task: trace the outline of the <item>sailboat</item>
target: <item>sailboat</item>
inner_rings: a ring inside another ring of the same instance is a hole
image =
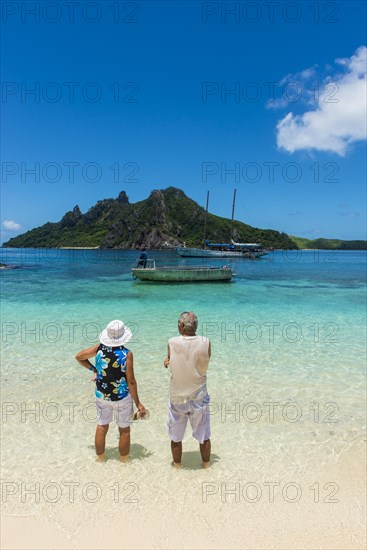
[[[198,248],[186,247],[186,244],[180,247],[176,247],[176,250],[179,255],[183,257],[201,257],[236,258],[248,258],[255,259],[268,253],[268,250],[264,249],[260,243],[240,243],[236,242],[231,238],[231,243],[212,243],[206,239],[207,218],[209,201],[209,190],[207,193],[205,221],[204,226],[204,248]],[[232,206],[231,228],[230,232],[232,238],[232,232],[236,195],[236,190],[235,188]]]

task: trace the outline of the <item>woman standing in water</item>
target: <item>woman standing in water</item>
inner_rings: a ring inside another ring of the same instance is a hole
[[[133,367],[133,354],[124,346],[132,337],[132,331],[120,320],[114,320],[109,323],[99,336],[100,344],[76,353],[76,360],[84,367],[95,373],[96,388],[95,392],[97,413],[97,424],[95,438],[95,448],[98,461],[105,461],[105,443],[107,431],[115,413],[120,435],[119,450],[121,461],[127,461],[130,449],[130,426],[133,420],[133,401],[138,409],[140,416],[144,417],[147,412],[139,400],[137,387]],[[95,357],[95,366],[88,360]]]

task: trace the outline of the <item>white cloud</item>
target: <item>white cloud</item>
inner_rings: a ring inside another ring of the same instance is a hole
[[[301,103],[312,104],[316,94],[315,89],[315,79],[317,76],[316,65],[294,74],[288,74],[277,83],[273,90],[274,96],[269,99],[266,104],[266,108],[271,109],[279,109],[287,107],[289,104],[301,102]],[[275,93],[280,94],[280,97],[275,97]]]
[[[5,220],[3,223],[4,228],[9,231],[18,231],[23,229],[21,225],[11,220]]]
[[[341,156],[345,155],[350,145],[355,142],[366,139],[366,94],[367,50],[366,46],[362,46],[349,58],[335,60],[344,70],[340,73],[325,78],[319,96],[316,109],[300,115],[295,115],[290,111],[277,125],[277,143],[278,147],[292,153],[304,149],[309,150],[313,149],[334,152]],[[289,74],[286,78],[290,78]]]

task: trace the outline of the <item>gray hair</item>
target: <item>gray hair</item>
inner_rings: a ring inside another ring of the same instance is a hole
[[[178,321],[183,327],[184,331],[194,332],[196,331],[198,324],[198,319],[195,313],[193,312],[183,312],[180,316]]]

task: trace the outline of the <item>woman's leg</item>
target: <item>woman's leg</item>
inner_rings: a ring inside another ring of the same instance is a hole
[[[119,427],[120,438],[119,443],[119,449],[120,457],[121,461],[127,461],[130,450],[130,427],[122,428]]]
[[[105,425],[97,425],[96,429],[95,440],[95,448],[98,461],[99,460],[104,460],[105,458],[104,451],[105,453],[105,445],[106,435],[108,431],[109,427],[109,423]]]

